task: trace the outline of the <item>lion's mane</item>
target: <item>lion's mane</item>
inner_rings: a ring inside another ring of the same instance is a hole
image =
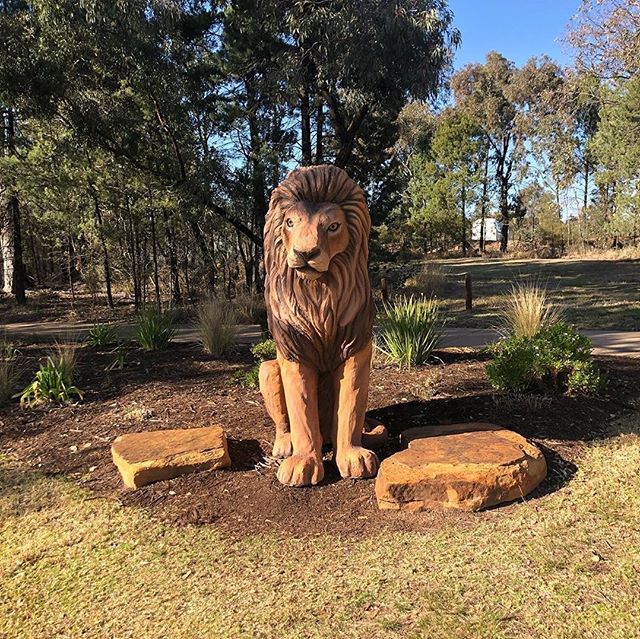
[[[364,192],[342,169],[327,164],[296,169],[273,191],[265,224],[264,239],[265,271],[265,294],[270,329],[279,351],[286,359],[312,366],[322,372],[334,370],[349,357],[365,347],[372,337],[373,307],[368,270],[368,240],[371,224]],[[340,206],[345,214],[350,236],[348,249],[332,258],[328,271],[315,281],[302,279],[288,266],[281,228],[287,210],[298,202],[334,203]]]

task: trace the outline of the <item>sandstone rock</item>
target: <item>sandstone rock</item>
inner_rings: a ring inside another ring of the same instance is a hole
[[[537,447],[518,434],[491,424],[472,423],[432,426],[410,429],[402,434],[401,441],[409,447],[382,461],[376,482],[376,495],[379,508],[418,511],[428,509],[456,509],[474,511],[523,497],[533,490],[546,476],[547,468],[544,456]]]
[[[134,489],[156,481],[173,478],[190,472],[223,468],[231,465],[225,434],[220,426],[202,428],[165,430],[127,434],[118,437],[113,443],[111,449],[113,460],[119,471],[126,486]]]

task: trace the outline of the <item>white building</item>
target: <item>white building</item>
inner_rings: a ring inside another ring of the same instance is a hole
[[[499,241],[501,234],[502,223],[494,217],[489,217],[484,219],[484,238],[485,242],[492,242]],[[472,225],[472,241],[480,241],[481,237],[482,223],[482,219],[476,219]]]

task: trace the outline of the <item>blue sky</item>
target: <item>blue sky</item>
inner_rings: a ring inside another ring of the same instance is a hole
[[[454,24],[462,33],[462,43],[455,56],[454,65],[457,70],[470,62],[482,62],[489,51],[496,50],[520,66],[530,57],[539,56],[545,53],[561,64],[567,64],[571,61],[570,54],[561,40],[571,16],[575,14],[580,4],[580,0],[450,0],[449,5],[454,14]]]

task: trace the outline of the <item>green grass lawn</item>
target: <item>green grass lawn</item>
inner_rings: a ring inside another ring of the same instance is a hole
[[[566,320],[581,328],[633,330],[640,330],[640,260],[570,259],[545,259],[523,260],[473,259],[438,260],[427,263],[436,265],[446,273],[446,285],[442,295],[444,306],[451,315],[451,326],[493,327],[499,323],[499,310],[502,296],[509,291],[515,281],[534,281],[546,287],[551,300],[560,307]],[[473,279],[474,301],[474,311],[468,314],[464,309],[464,275],[467,271]]]
[[[555,494],[496,510],[463,526],[444,525],[420,533],[386,534],[345,540],[339,531],[311,538],[261,536],[232,541],[221,537],[214,526],[178,528],[154,522],[145,512],[96,497],[64,478],[40,476],[5,458],[0,463],[0,636],[7,639],[68,637],[203,638],[216,637],[335,638],[378,637],[465,639],[520,637],[629,639],[640,636],[640,483],[640,421],[637,416],[620,424],[610,438],[585,447],[576,476]]]

